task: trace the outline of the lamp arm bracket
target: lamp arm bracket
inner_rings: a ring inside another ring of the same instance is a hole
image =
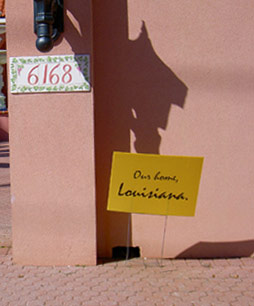
[[[36,45],[37,49],[42,52],[48,52],[53,48],[53,44],[64,30],[64,5],[63,0],[34,0],[34,32],[37,36]]]

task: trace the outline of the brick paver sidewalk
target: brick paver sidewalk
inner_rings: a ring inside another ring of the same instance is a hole
[[[122,306],[185,305],[249,305],[254,306],[254,259],[214,260],[209,261],[189,260],[163,260],[163,267],[159,266],[156,260],[149,260],[135,259],[125,262],[103,264],[95,267],[33,267],[29,266],[23,267],[12,264],[10,255],[0,256],[0,305],[24,306],[29,305],[64,305],[111,306],[118,305]]]
[[[14,265],[9,248],[11,241],[10,204],[8,154],[8,144],[0,143],[0,245],[5,247],[0,249],[0,306],[11,305],[15,306],[36,305],[64,305],[73,306],[77,305],[96,306],[126,306],[133,306],[196,305],[240,305],[254,305],[254,258],[225,259],[217,260],[166,260],[160,261],[153,259],[134,259],[127,261],[99,264],[95,267],[39,267]]]

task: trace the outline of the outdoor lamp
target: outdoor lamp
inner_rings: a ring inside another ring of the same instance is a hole
[[[63,0],[34,0],[34,32],[37,36],[36,45],[37,49],[42,52],[46,52],[50,51],[53,47],[53,42],[59,37],[61,32],[63,32],[63,19],[64,21],[63,12]]]

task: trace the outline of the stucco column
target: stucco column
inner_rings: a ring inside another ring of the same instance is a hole
[[[22,264],[47,265],[70,265],[83,264],[92,265],[96,263],[96,238],[94,166],[94,128],[93,113],[94,109],[93,94],[93,83],[90,92],[82,92],[15,94],[9,93],[10,132],[11,170],[11,196],[12,208],[13,254],[14,262]],[[7,36],[8,64],[10,57],[52,55],[89,54],[92,65],[91,5],[91,0],[64,0],[64,32],[52,50],[45,54],[39,52],[35,46],[36,37],[33,31],[33,1],[23,0],[7,0]]]

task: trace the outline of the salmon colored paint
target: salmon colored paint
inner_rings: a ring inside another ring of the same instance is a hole
[[[9,93],[11,188],[12,214],[13,248],[13,261],[20,264],[47,265],[92,265],[96,263],[95,206],[94,163],[94,154],[93,89],[89,92],[14,94]],[[65,1],[65,31],[48,55],[92,54],[91,17],[91,1]],[[36,36],[33,31],[33,9],[32,2],[9,0],[7,4],[7,43],[8,57],[34,56],[45,55],[39,52],[35,46]]]
[[[249,256],[253,254],[254,244],[253,229],[254,141],[253,135],[254,125],[253,83],[254,47],[253,6],[250,1],[226,0],[222,1],[184,0],[87,0],[65,2],[65,32],[49,54],[91,54],[92,72],[92,91],[87,93],[27,94],[9,95],[12,205],[13,209],[13,261],[25,264],[95,264],[97,243],[97,256],[110,257],[113,247],[126,246],[128,235],[132,245],[140,247],[142,256],[159,258],[164,243],[164,257],[204,257]],[[130,223],[128,214],[106,211],[113,151],[182,156],[203,156],[205,161],[203,168],[195,217],[169,216],[166,224],[164,216],[133,214]],[[34,48],[36,37],[33,32],[33,12],[26,0],[7,0],[7,44],[8,56],[38,56],[42,54]],[[90,26],[93,18],[93,32]]]
[[[249,1],[227,0],[223,1],[147,0],[94,0],[95,96],[95,121],[97,196],[98,238],[98,251],[101,256],[111,254],[112,247],[125,246],[127,242],[128,222],[127,214],[107,212],[106,208],[112,151],[188,156],[204,156],[204,161],[195,218],[169,216],[167,222],[164,253],[165,257],[183,257],[238,256],[243,249],[246,256],[252,255],[254,249],[253,224],[254,215],[253,196],[254,174],[254,140],[253,136],[254,124],[254,95],[253,86],[254,52],[253,3]],[[144,257],[160,257],[164,228],[164,216],[138,215],[133,214],[131,224],[131,241],[133,246],[139,246]]]

